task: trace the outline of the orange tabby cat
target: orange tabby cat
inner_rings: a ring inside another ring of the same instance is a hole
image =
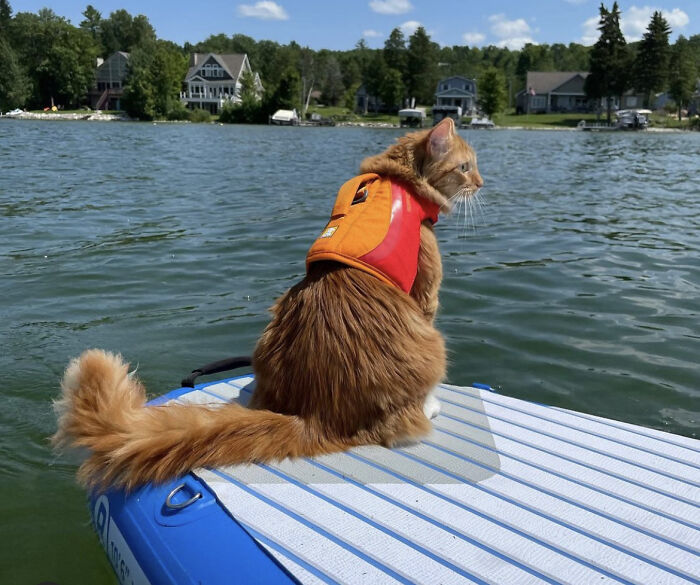
[[[163,481],[198,467],[267,461],[329,453],[364,444],[392,445],[421,438],[431,430],[429,419],[439,411],[439,404],[430,392],[445,375],[445,350],[442,336],[433,326],[442,271],[437,241],[430,221],[421,223],[417,273],[409,294],[357,268],[323,260],[309,265],[306,277],[280,298],[272,309],[273,317],[256,346],[253,362],[257,385],[248,409],[234,403],[215,408],[198,405],[145,406],[145,391],[118,356],[92,349],[71,362],[62,381],[62,397],[54,406],[59,418],[53,445],[88,447],[89,455],[77,474],[84,484],[103,488],[111,484],[129,489],[148,481]],[[360,170],[403,182],[416,198],[449,209],[454,198],[470,196],[483,184],[472,149],[456,134],[453,122],[448,118],[432,129],[405,135],[383,153],[364,160]]]

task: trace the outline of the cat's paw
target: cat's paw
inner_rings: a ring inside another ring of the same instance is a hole
[[[424,403],[423,407],[423,411],[427,419],[432,419],[437,417],[441,409],[441,405],[435,394],[431,391],[427,396]]]

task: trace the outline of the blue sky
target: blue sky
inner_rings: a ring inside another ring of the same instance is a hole
[[[121,7],[133,14],[146,14],[159,37],[180,43],[201,41],[212,34],[246,34],[258,40],[269,39],[285,44],[292,40],[315,49],[349,50],[363,37],[370,47],[381,47],[393,28],[401,26],[408,36],[419,24],[425,27],[433,40],[443,45],[485,46],[491,44],[517,49],[526,43],[582,42],[587,45],[595,42],[599,0],[540,0],[533,2],[514,0],[494,0],[476,2],[472,0],[273,0],[152,0],[147,2],[134,0],[64,0],[52,3],[48,0],[10,0],[14,11],[36,11],[45,5],[77,25],[82,19],[81,13],[89,2],[105,16]],[[661,10],[673,28],[672,41],[679,33],[687,36],[700,33],[700,0],[621,0],[623,31],[628,41],[639,40],[654,10]],[[604,2],[611,7],[612,0]]]

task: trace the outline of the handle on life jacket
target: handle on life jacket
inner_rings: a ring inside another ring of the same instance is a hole
[[[192,371],[190,375],[182,379],[181,383],[181,387],[185,387],[194,388],[194,382],[196,378],[202,375],[207,375],[231,370],[252,365],[252,361],[251,357],[245,356],[228,358],[212,362]]]
[[[355,197],[362,186],[380,178],[376,173],[367,173],[355,177],[343,184],[339,191],[335,204],[332,211],[331,219],[335,219],[342,216],[347,215],[352,205],[355,201]]]

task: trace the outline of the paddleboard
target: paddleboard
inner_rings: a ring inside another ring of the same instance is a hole
[[[361,584],[576,584],[621,583],[629,585],[700,583],[700,441],[655,430],[500,395],[482,383],[467,387],[441,385],[436,392],[442,406],[432,434],[418,445],[393,450],[373,446],[311,459],[286,460],[277,464],[201,469],[163,485],[148,485],[128,495],[115,490],[89,497],[94,527],[121,584],[141,585],[334,583]],[[254,377],[246,375],[174,390],[150,403],[158,406],[172,401],[216,406],[232,400],[246,404],[254,387]]]

